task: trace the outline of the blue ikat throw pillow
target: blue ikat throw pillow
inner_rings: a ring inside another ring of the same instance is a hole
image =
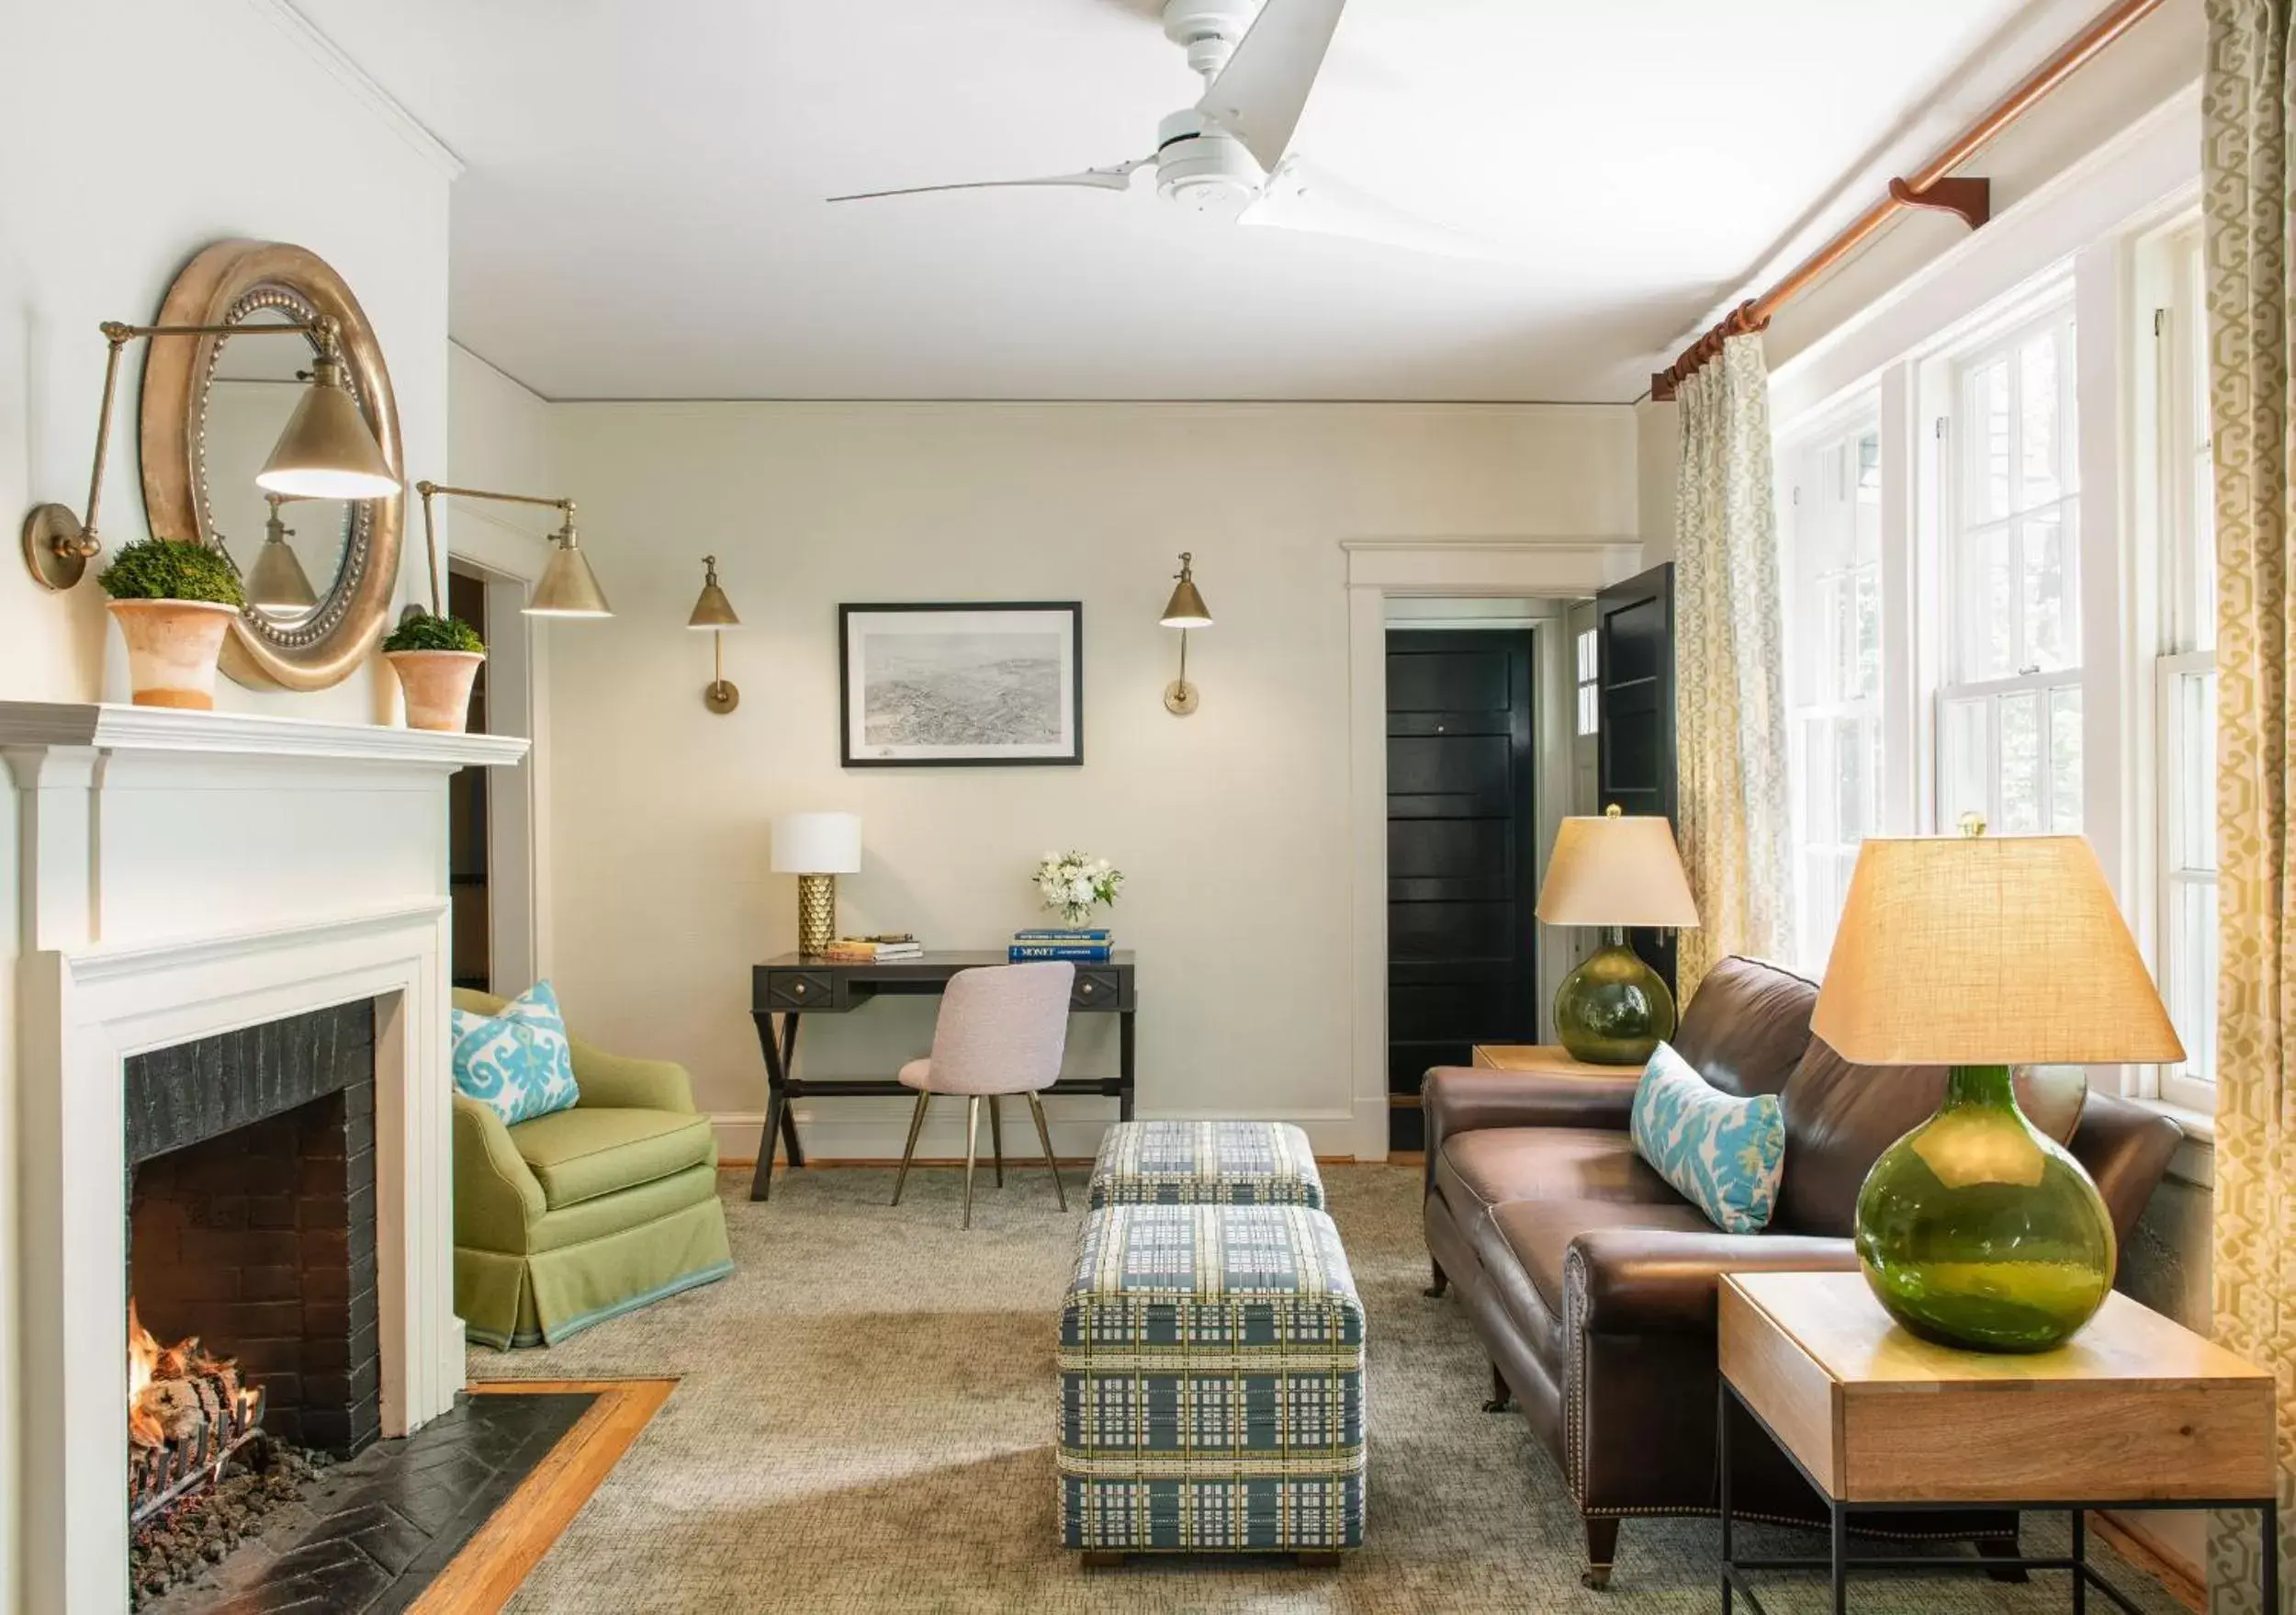
[[[1739,1099],[1712,1086],[1670,1045],[1660,1042],[1649,1062],[1631,1105],[1631,1136],[1636,1152],[1721,1230],[1750,1234],[1765,1228],[1774,1211],[1784,1154],[1784,1130],[1780,1102],[1770,1094]]]
[[[451,1012],[454,1078],[457,1090],[495,1111],[510,1125],[574,1106],[579,1099],[568,1037],[553,988],[545,981],[507,1004],[492,1017],[455,1008]]]

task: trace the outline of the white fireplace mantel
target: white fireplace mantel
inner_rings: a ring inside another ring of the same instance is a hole
[[[461,1333],[452,1301],[446,780],[461,767],[517,765],[528,749],[523,739],[105,705],[0,703],[0,751],[17,796],[17,1064],[21,1091],[18,1317],[24,1339],[13,1368],[41,1390],[22,1399],[21,1472],[40,1481],[14,1488],[27,1608],[76,1611],[126,1608],[125,1060],[133,1055],[345,1001],[376,1004],[377,1286],[385,1433],[404,1434],[448,1409],[461,1383]]]

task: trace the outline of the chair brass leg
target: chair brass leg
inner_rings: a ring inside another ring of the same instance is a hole
[[[915,1107],[891,1203],[894,1207],[899,1205],[930,1096],[929,1091],[920,1090]]]
[[[1049,1134],[1049,1130],[1039,1095],[1030,1091],[1028,1099],[1034,1119],[1048,1169],[1051,1173],[1055,1190],[1058,1208],[1064,1214],[1066,1209],[1064,1192]]]
[[[986,1098],[990,1123],[996,1187],[1001,1189],[1004,1185],[1004,1168],[1001,1139],[1001,1114],[1000,1095]]]
[[[968,1098],[967,1136],[963,1206],[962,1227],[969,1230],[974,1185],[980,1104],[978,1095]]]

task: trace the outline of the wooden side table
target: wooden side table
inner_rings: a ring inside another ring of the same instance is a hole
[[[1592,1064],[1575,1059],[1560,1045],[1476,1045],[1473,1048],[1474,1067],[1514,1072],[1532,1072],[1568,1077],[1616,1077],[1638,1075],[1640,1067]]]
[[[2088,1327],[2063,1349],[2033,1355],[1983,1355],[1932,1346],[1896,1327],[1855,1273],[1781,1272],[1725,1274],[1719,1293],[1721,1603],[1728,1615],[1736,1593],[1758,1615],[1763,1608],[1743,1576],[1748,1570],[1829,1570],[1836,1615],[1844,1610],[1849,1571],[1956,1568],[2058,1570],[2072,1574],[2072,1609],[2085,1611],[2090,1587],[2133,1615],[2137,1608],[2088,1564],[2085,1511],[2092,1508],[2254,1509],[2261,1516],[2264,1609],[2279,1609],[2278,1525],[2273,1453],[2273,1382],[2268,1374],[2116,1292]],[[1832,1550],[1827,1559],[1740,1559],[1733,1556],[1728,1406],[1734,1397],[1773,1439],[1829,1505]],[[1988,1506],[2071,1512],[2071,1554],[2062,1558],[1847,1557],[1847,1523],[1856,1513],[1968,1509]]]

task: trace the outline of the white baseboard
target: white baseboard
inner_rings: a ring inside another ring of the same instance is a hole
[[[795,1107],[799,1135],[809,1158],[825,1162],[897,1160],[902,1153],[913,1101],[898,1099],[833,1100],[822,1107],[805,1101]],[[1063,1160],[1092,1158],[1112,1117],[1105,1100],[1056,1097],[1044,1102],[1055,1152]],[[1273,1117],[1293,1123],[1305,1130],[1317,1155],[1328,1158],[1361,1158],[1362,1123],[1353,1113]],[[951,1096],[935,1101],[917,1148],[919,1160],[962,1160],[964,1151],[964,1106]],[[755,1160],[763,1124],[762,1112],[712,1112],[721,1160]],[[1041,1154],[1025,1101],[1015,1098],[1004,1103],[1007,1160],[1024,1159]],[[988,1125],[984,1116],[979,1148],[984,1158],[989,1150]],[[1226,1119],[1224,1112],[1204,1112],[1185,1119]],[[1270,1119],[1238,1115],[1234,1119]]]

